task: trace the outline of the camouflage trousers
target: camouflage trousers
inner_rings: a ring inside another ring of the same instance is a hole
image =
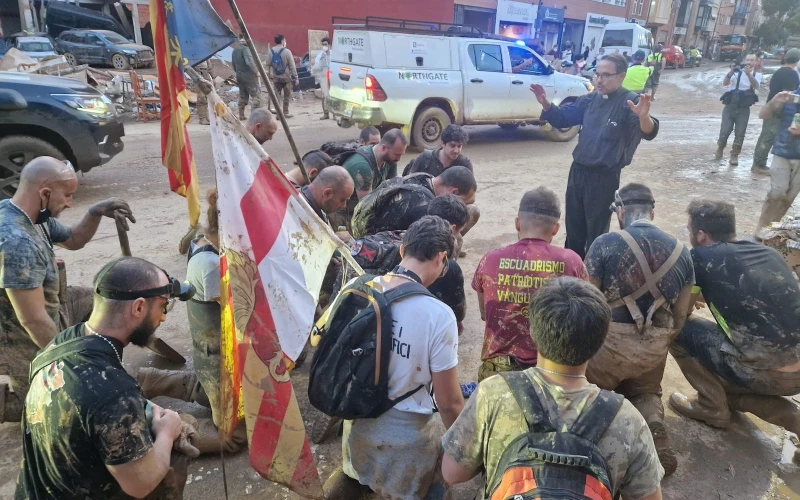
[[[198,90],[197,97],[196,108],[199,124],[205,124],[209,122],[208,105],[208,101],[206,95],[199,91]]]
[[[221,330],[220,307],[217,302],[201,302],[189,300],[187,304],[190,332],[192,339],[193,351],[192,356],[195,374],[208,399],[214,423],[218,428],[222,417],[220,397],[221,353],[221,341],[220,334]]]
[[[612,322],[605,342],[600,350],[589,362],[586,373],[588,381],[606,390],[612,390],[626,397],[639,411],[649,425],[654,422],[664,423],[664,408],[661,398],[662,392],[661,385],[670,343],[678,333],[675,329],[651,326],[640,334],[635,324]]]
[[[258,79],[254,81],[246,80],[237,77],[237,81],[239,85],[240,98],[239,99],[239,107],[240,115],[244,114],[244,108],[249,104],[251,104],[251,110],[262,106],[261,93],[260,85]]]
[[[9,377],[13,389],[19,400],[24,401],[29,389],[29,365],[39,351],[39,347],[34,343],[24,330],[20,332],[9,331],[0,337],[0,373]],[[60,297],[59,323],[57,326],[60,331],[88,319],[93,307],[93,289],[86,287],[80,287],[68,286],[64,297]]]
[[[291,101],[293,91],[291,79],[286,79],[290,77],[278,77],[273,80],[274,88],[276,92],[276,99],[280,102],[282,101],[284,115],[289,113],[289,105]]]
[[[152,492],[142,500],[182,500],[184,490],[188,476],[188,467],[191,461],[191,458],[183,454],[173,451],[170,458],[170,467],[165,477]],[[130,496],[123,492],[112,497],[112,500],[133,500],[135,497]]]
[[[753,163],[753,167],[762,166],[760,167],[765,167],[767,163],[769,153],[772,147],[776,137],[780,123],[780,118],[763,119],[761,132],[754,150]]]
[[[501,372],[521,371],[536,365],[530,365],[519,363],[517,360],[510,356],[501,356],[482,361],[478,371],[478,380],[479,384],[483,380]]]

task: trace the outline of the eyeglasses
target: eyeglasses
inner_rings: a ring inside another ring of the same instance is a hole
[[[177,298],[171,297],[166,297],[161,296],[157,297],[165,300],[162,310],[164,315],[166,315],[173,309],[175,304],[177,300]]]
[[[596,73],[595,75],[598,80],[603,79],[608,79],[612,77],[613,76],[619,75],[621,73]]]
[[[439,277],[440,278],[444,277],[447,274],[449,266],[449,260],[447,254],[444,255],[443,264],[443,268],[441,273]]]

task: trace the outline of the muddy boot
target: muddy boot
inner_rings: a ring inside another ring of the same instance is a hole
[[[751,413],[765,421],[783,428],[800,436],[800,409],[792,402],[784,397],[752,394],[729,394],[729,405],[732,410]]]
[[[714,156],[716,160],[720,160],[723,158],[724,152],[724,147],[718,147],[715,153],[715,156]]]
[[[754,164],[751,168],[751,172],[755,174],[764,175],[770,175],[770,168],[764,165],[758,165]]]
[[[729,163],[732,167],[738,165],[738,161],[739,155],[741,151],[741,146],[737,146],[735,144],[732,148]]]
[[[245,113],[245,109],[247,105],[247,103],[242,102],[244,101],[239,100],[238,102],[239,116],[239,120],[243,122],[244,121],[246,120]]]
[[[665,477],[671,475],[676,471],[678,463],[676,455],[670,446],[666,428],[664,424],[660,422],[651,422],[649,426],[654,442],[659,460],[665,471]]]
[[[330,117],[328,113],[324,113],[320,120],[326,120],[330,119]]]
[[[16,394],[11,392],[9,386],[6,384],[0,384],[0,423],[11,422],[20,422],[21,420],[24,409],[23,403]]]
[[[152,368],[140,368],[136,378],[144,395],[148,400],[158,396],[165,396],[184,401],[202,403],[203,399],[207,400],[194,372],[182,370],[164,370]]]
[[[209,418],[193,419],[192,425],[195,429],[195,433],[189,436],[189,442],[202,454],[219,454],[221,450],[227,453],[235,453],[247,445],[247,438],[245,426],[243,422],[235,429],[233,434],[230,439],[221,439],[219,430],[214,424],[212,419]],[[191,422],[183,415],[180,416],[184,422]]]
[[[669,401],[671,407],[677,412],[689,418],[702,421],[710,426],[718,428],[726,428],[730,422],[730,411],[728,407],[727,396],[722,385],[717,376],[709,371],[696,359],[689,357],[682,357],[676,356],[678,350],[673,345],[672,353],[684,376],[698,393],[696,398],[691,399],[680,393],[676,392],[671,395]]]
[[[323,486],[324,496],[324,500],[358,500],[364,498],[371,493],[370,488],[361,484],[356,480],[351,478],[344,473],[340,465],[328,479]]]

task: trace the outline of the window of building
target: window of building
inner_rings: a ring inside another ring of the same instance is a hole
[[[469,52],[471,60],[474,66],[478,71],[493,72],[503,72],[502,51],[500,45],[486,44],[473,44],[469,46]]]

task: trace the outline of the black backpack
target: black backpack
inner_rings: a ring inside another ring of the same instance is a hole
[[[431,166],[434,160],[434,150],[425,150],[422,155],[424,163],[424,167],[420,170],[416,171],[425,173],[429,172]],[[409,162],[403,171],[402,176],[406,176],[412,174],[411,170],[413,163],[418,159],[416,158]]]
[[[345,419],[376,418],[424,387],[420,386],[393,400],[388,397],[388,368],[393,345],[391,303],[415,295],[433,296],[425,287],[416,282],[405,283],[384,293],[374,283],[375,276],[363,275],[345,287],[332,305],[332,309],[311,364],[308,388],[309,401],[316,408],[328,416]]]
[[[371,166],[375,169],[377,169],[377,165],[372,156],[361,151],[361,147],[358,142],[353,141],[347,142],[341,142],[331,141],[323,144],[320,148],[321,151],[329,155],[332,159],[335,165],[343,166],[348,159],[355,154],[358,154],[367,159]]]
[[[351,225],[353,237],[358,238],[384,231],[406,230],[409,226],[401,227],[388,227],[383,223],[383,219],[390,210],[397,197],[404,192],[408,193],[415,192],[420,195],[419,199],[429,202],[436,196],[430,187],[426,187],[427,182],[432,176],[426,173],[415,173],[405,177],[397,177],[384,181],[373,191],[359,201],[354,210]]]
[[[500,374],[509,386],[514,397],[522,410],[529,428],[528,432],[514,439],[506,448],[500,458],[494,478],[488,478],[491,498],[520,500],[547,499],[583,499],[612,498],[613,490],[608,468],[597,444],[618,412],[624,400],[623,396],[603,389],[592,404],[582,412],[568,431],[561,432],[549,419],[531,382],[530,377],[523,372],[508,372]]]

